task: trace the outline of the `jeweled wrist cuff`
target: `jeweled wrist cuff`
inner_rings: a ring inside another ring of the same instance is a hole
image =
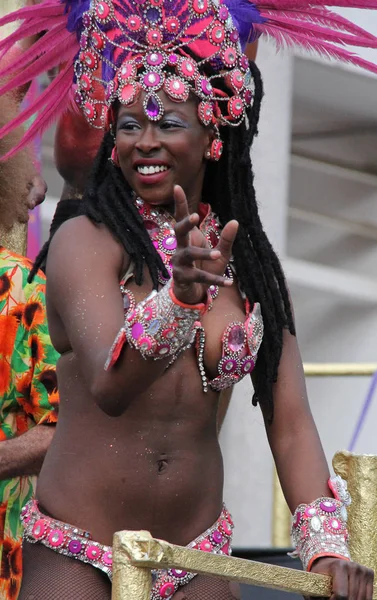
[[[196,326],[201,316],[207,308],[209,304],[184,305],[177,300],[171,288],[171,280],[158,292],[154,291],[127,314],[124,326],[118,334],[110,351],[105,366],[105,371],[115,364],[125,343],[131,347],[138,350],[144,358],[162,359],[168,357],[176,356],[179,352],[191,346],[195,339]]]
[[[317,558],[328,556],[350,560],[350,555],[347,543],[348,537],[347,524],[347,511],[344,502],[334,498],[322,497],[307,505],[303,504],[298,506],[293,516],[292,537],[297,554],[301,560],[304,570],[310,571],[313,563]]]

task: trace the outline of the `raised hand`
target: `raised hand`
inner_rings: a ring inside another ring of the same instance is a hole
[[[195,304],[205,301],[208,289],[212,284],[224,287],[232,285],[231,281],[223,275],[231,257],[233,244],[238,230],[238,222],[234,220],[229,222],[222,231],[218,244],[214,250],[210,248],[205,238],[198,228],[199,218],[198,213],[189,214],[187,200],[183,189],[179,186],[175,186],[174,190],[176,226],[175,231],[177,242],[177,249],[173,259],[173,282],[174,292],[178,300],[187,304]]]

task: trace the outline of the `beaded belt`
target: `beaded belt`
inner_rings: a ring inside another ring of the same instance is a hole
[[[88,532],[45,515],[39,511],[37,500],[30,500],[21,511],[21,520],[24,527],[24,539],[31,543],[41,543],[56,552],[92,565],[107,574],[110,580],[112,579],[112,547],[93,541],[91,534]],[[219,554],[231,554],[232,533],[234,525],[230,514],[224,505],[222,511],[215,524],[189,544],[188,548]],[[186,584],[197,574],[175,569],[152,571],[153,583],[150,600],[170,599],[178,588]]]

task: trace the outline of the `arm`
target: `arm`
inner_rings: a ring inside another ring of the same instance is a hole
[[[48,298],[48,310],[51,323],[56,320],[61,322],[73,353],[79,364],[89,390],[98,406],[108,414],[115,416],[126,410],[128,401],[133,397],[142,393],[162,374],[169,359],[156,360],[148,359],[148,365],[139,352],[132,349],[126,344],[115,366],[106,372],[104,368],[111,347],[124,322],[124,309],[119,284],[127,265],[123,249],[104,226],[96,226],[85,217],[78,217],[63,224],[55,235],[51,243],[47,264]],[[144,292],[138,288],[135,295],[137,301],[143,300]]]
[[[34,427],[20,436],[4,441],[0,443],[0,480],[9,479],[15,477],[39,474],[46,453],[54,435],[55,425],[45,425],[41,424]]]
[[[283,336],[283,351],[279,367],[278,378],[274,390],[274,418],[272,424],[265,420],[267,434],[285,497],[292,513],[300,503],[308,503],[323,495],[327,497],[330,493],[327,483],[329,476],[329,471],[317,430],[310,409],[307,396],[302,362],[296,337],[284,329]]]
[[[266,430],[284,494],[292,514],[300,503],[309,504],[322,496],[328,497],[333,495],[328,487],[329,471],[317,430],[310,409],[307,397],[303,367],[296,337],[285,330],[283,336],[283,350],[274,392],[274,416],[273,423],[269,424],[265,415]],[[343,599],[358,600],[371,600],[373,593],[373,571],[357,564],[340,558],[338,553],[332,550],[320,553],[309,569],[313,572],[328,574],[332,577],[333,594],[331,600]]]

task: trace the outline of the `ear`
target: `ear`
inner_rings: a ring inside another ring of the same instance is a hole
[[[210,158],[211,154],[211,150],[213,142],[216,137],[216,133],[214,128],[210,125],[207,129],[207,138],[205,147],[205,151],[204,155],[207,160]]]

